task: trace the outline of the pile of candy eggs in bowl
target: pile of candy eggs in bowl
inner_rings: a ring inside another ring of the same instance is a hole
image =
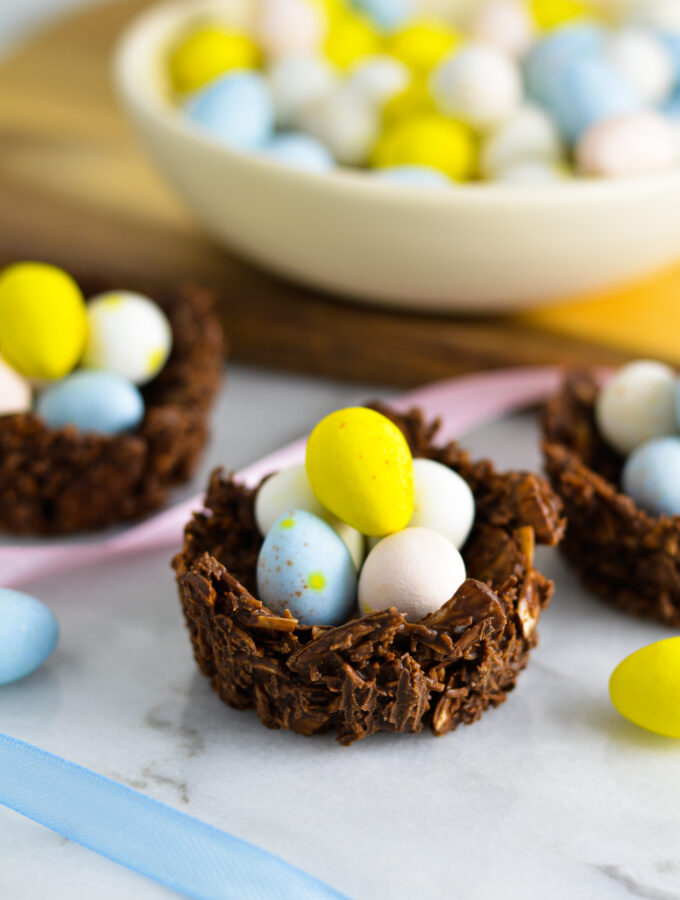
[[[73,426],[84,432],[113,435],[136,429],[145,417],[145,403],[140,388],[157,377],[165,366],[172,348],[172,329],[164,313],[154,301],[142,295],[129,292],[107,292],[86,300],[76,282],[63,270],[47,264],[27,262],[14,264],[0,273],[0,416],[34,412],[49,429]]]
[[[466,569],[460,552],[473,526],[476,506],[469,486],[456,472],[441,463],[423,458],[413,458],[402,432],[387,417],[369,408],[348,408],[330,414],[317,425],[308,439],[305,464],[280,471],[263,482],[255,498],[255,520],[264,540],[257,561],[258,596],[271,611],[283,615],[287,610],[304,625],[338,625],[350,618],[357,605],[362,615],[393,607],[414,622],[442,608],[466,579]]]
[[[680,161],[680,14],[668,0],[480,0],[460,10],[461,3],[441,4],[437,16],[421,12],[414,0],[257,0],[252,6],[248,30],[223,25],[217,17],[200,21],[174,40],[166,59],[176,104],[192,124],[233,149],[265,155],[285,165],[320,173],[339,167],[361,168],[377,177],[421,187],[439,187],[468,181],[498,181],[516,184],[555,184],[575,176],[632,176],[670,169]]]

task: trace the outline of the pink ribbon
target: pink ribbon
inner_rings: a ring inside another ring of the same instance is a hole
[[[403,412],[418,405],[428,417],[439,417],[442,421],[441,437],[448,440],[497,417],[540,402],[556,390],[562,377],[562,370],[557,367],[533,367],[502,370],[448,379],[410,392],[390,401],[390,405]],[[121,557],[166,547],[180,548],[185,524],[194,512],[203,508],[203,494],[172,507],[116,536],[96,543],[48,543],[38,546],[0,548],[0,583],[7,587],[14,587],[26,581]],[[306,437],[276,451],[237,473],[238,480],[254,487],[266,474],[304,460]]]

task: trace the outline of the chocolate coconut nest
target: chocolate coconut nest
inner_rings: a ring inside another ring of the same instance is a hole
[[[561,548],[585,584],[597,595],[636,616],[652,618],[670,626],[680,626],[680,517],[655,516],[640,509],[632,499],[619,490],[624,459],[608,446],[599,434],[594,415],[595,400],[599,391],[599,383],[591,373],[573,372],[568,375],[560,391],[549,401],[544,417],[544,456],[548,476],[564,504],[569,526]]]
[[[73,427],[49,429],[34,413],[0,417],[0,530],[20,534],[54,535],[101,528],[125,520],[138,518],[164,505],[169,489],[187,480],[207,439],[209,412],[220,382],[223,363],[223,341],[220,325],[214,313],[214,294],[190,285],[154,298],[168,315],[173,331],[173,348],[169,361],[158,377],[142,389],[147,411],[144,420],[135,431],[114,436],[81,433]],[[99,284],[86,286],[88,295],[108,287]]]
[[[416,733],[428,725],[437,736],[478,719],[487,707],[502,704],[537,641],[536,623],[552,594],[553,584],[533,568],[534,542],[555,545],[565,529],[559,501],[541,477],[523,473],[498,474],[487,460],[475,463],[454,443],[439,447],[432,443],[439,422],[427,424],[417,409],[403,416],[376,406],[402,429],[415,456],[432,458],[454,469],[470,484],[477,502],[476,524],[463,552],[470,577],[440,610],[418,622],[408,622],[395,608],[351,620],[337,627],[305,627],[290,615],[276,616],[256,598],[256,564],[262,541],[254,520],[254,493],[216,471],[209,485],[204,513],[196,514],[186,528],[184,548],[174,561],[180,595],[197,663],[224,702],[239,709],[254,707],[265,725],[311,735],[335,728],[341,744],[348,744],[379,731]]]

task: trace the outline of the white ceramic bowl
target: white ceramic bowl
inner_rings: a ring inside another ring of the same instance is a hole
[[[166,47],[192,20],[211,12],[241,25],[247,20],[251,0],[182,0],[155,7],[131,24],[118,49],[115,68],[118,90],[146,149],[206,230],[227,247],[285,277],[358,300],[411,308],[480,313],[529,307],[619,284],[680,260],[680,170],[658,176],[616,181],[576,180],[547,188],[476,183],[439,191],[384,183],[361,172],[339,171],[324,176],[297,171],[256,155],[248,155],[220,145],[191,125],[172,104],[164,63]]]

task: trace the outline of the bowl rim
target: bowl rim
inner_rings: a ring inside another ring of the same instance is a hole
[[[492,182],[452,183],[450,191],[435,187],[407,185],[369,177],[364,170],[341,167],[320,174],[290,167],[263,153],[239,150],[218,142],[183,116],[178,106],[173,108],[147,78],[140,91],[138,71],[151,57],[159,55],[170,34],[177,31],[184,22],[227,6],[228,0],[165,0],[136,15],[120,35],[114,51],[113,78],[120,97],[127,108],[202,150],[223,156],[225,162],[242,167],[250,167],[266,176],[289,180],[293,184],[312,186],[328,194],[342,194],[345,201],[349,194],[358,199],[373,199],[380,202],[420,206],[430,209],[503,208],[524,202],[529,206],[568,206],[605,201],[621,202],[652,193],[680,190],[680,165],[670,170],[632,177],[591,179],[578,177],[547,185],[533,185]]]

